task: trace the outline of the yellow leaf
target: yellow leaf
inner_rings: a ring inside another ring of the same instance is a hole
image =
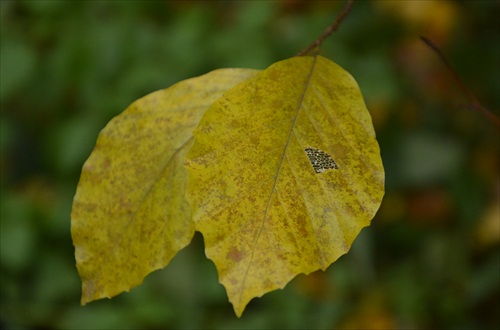
[[[71,229],[78,271],[82,280],[82,304],[104,297],[110,297],[139,285],[150,272],[165,267],[178,251],[189,243],[194,233],[189,205],[184,196],[187,174],[183,166],[185,154],[192,143],[192,131],[205,110],[224,92],[238,83],[254,75],[258,71],[245,69],[221,69],[196,78],[183,81],[169,88],[152,93],[136,101],[106,126],[100,134],[94,150],[84,165],[73,203]]]
[[[185,158],[189,175],[187,197],[191,205],[196,229],[204,235],[207,256],[213,260],[218,270],[220,281],[225,287],[236,313],[239,317],[249,301],[270,291],[283,287],[296,275],[326,268],[349,249],[353,241],[363,227],[369,225],[381,202],[384,191],[384,173],[379,150],[371,120],[356,82],[346,71],[327,59],[318,57],[296,57],[277,63],[228,91],[207,110],[194,132],[195,142]]]

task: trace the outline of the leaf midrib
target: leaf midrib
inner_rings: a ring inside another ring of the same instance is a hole
[[[306,81],[302,94],[297,106],[293,120],[291,122],[290,127],[283,150],[274,179],[273,185],[271,189],[262,220],[261,228],[259,230],[256,236],[252,250],[250,261],[245,272],[245,274],[241,283],[241,287],[239,301],[240,305],[242,303],[244,288],[248,274],[252,264],[257,244],[262,233],[266,222],[267,215],[271,202],[273,196],[276,191],[277,184],[285,157],[293,131],[296,122],[306,94],[307,93],[317,60],[317,55],[315,55],[308,75]]]

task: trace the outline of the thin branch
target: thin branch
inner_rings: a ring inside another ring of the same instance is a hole
[[[312,49],[320,47],[322,42],[331,34],[336,31],[337,31],[341,23],[348,14],[353,4],[354,0],[348,0],[344,6],[343,10],[340,13],[332,24],[328,26],[316,40],[306,48],[296,55],[298,56],[302,56],[310,52]]]
[[[471,108],[476,110],[489,120],[495,124],[500,127],[500,118],[488,109],[482,106],[470,89],[466,86],[460,77],[451,65],[440,49],[429,39],[421,36],[421,40],[434,51],[445,65],[464,94],[468,96],[470,103]]]

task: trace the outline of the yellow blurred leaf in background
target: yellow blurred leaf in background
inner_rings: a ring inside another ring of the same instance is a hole
[[[413,0],[407,0],[403,1],[377,1],[373,2],[375,8],[391,14],[395,17],[405,22],[411,28],[418,31],[419,35],[432,36],[432,39],[442,43],[446,41],[453,32],[453,28],[458,24],[460,12],[458,3],[456,1],[438,0],[431,1]]]
[[[497,199],[486,208],[484,215],[480,218],[476,227],[475,233],[475,241],[477,248],[484,249],[489,248],[496,245],[500,242],[500,203],[497,196]]]
[[[384,171],[370,115],[367,110],[357,84],[350,74],[325,57],[295,57],[275,64],[228,91],[207,110],[194,132],[195,142],[185,158],[189,175],[187,197],[191,205],[196,229],[203,234],[207,256],[213,260],[218,270],[220,281],[225,287],[238,317],[251,299],[284,286],[299,273],[307,274],[319,269],[323,270],[348,250],[362,228],[369,225],[381,202],[384,192]]]
[[[82,280],[82,304],[101,298],[113,296],[139,285],[150,272],[165,267],[178,251],[191,242],[194,231],[189,205],[184,196],[187,174],[183,167],[184,157],[192,142],[192,131],[205,110],[228,89],[255,74],[257,70],[241,69],[220,69],[199,77],[180,82],[169,88],[152,93],[136,101],[106,126],[99,135],[95,148],[84,166],[73,203],[71,229],[78,271]]]

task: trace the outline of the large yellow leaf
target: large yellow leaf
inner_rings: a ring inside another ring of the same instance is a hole
[[[327,59],[318,57],[297,57],[279,62],[228,91],[207,110],[194,132],[195,142],[185,158],[189,175],[187,197],[191,204],[196,230],[203,233],[207,255],[214,262],[236,313],[239,317],[250,300],[272,290],[283,287],[296,275],[326,268],[349,249],[353,241],[363,227],[369,225],[381,202],[384,192],[384,173],[379,150],[371,120],[356,82],[346,71]]]
[[[258,71],[243,69],[221,69],[196,78],[183,81],[167,89],[155,92],[136,101],[106,126],[99,135],[95,148],[84,166],[73,203],[71,231],[74,245],[78,271],[82,280],[82,304],[100,298],[113,296],[140,284],[145,276],[152,271],[166,266],[176,253],[190,242],[194,232],[189,205],[184,197],[187,175],[183,166],[185,154],[192,143],[192,131],[205,110],[224,92],[238,83],[254,75]]]

